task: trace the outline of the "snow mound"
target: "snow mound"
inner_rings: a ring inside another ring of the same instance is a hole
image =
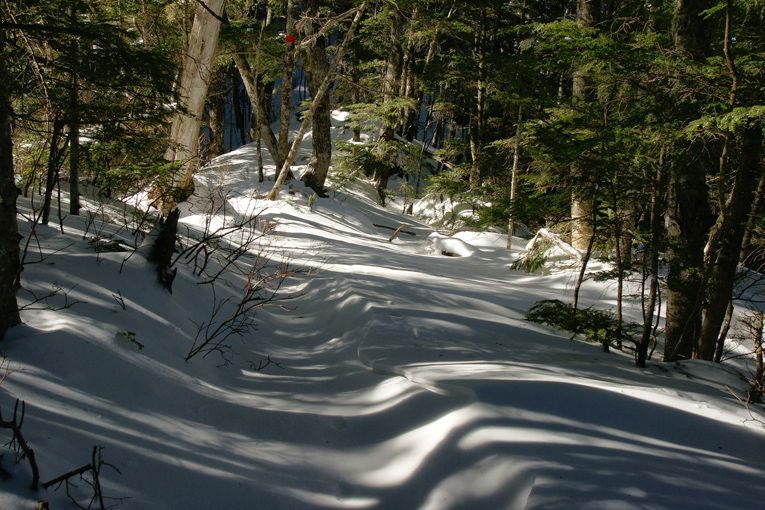
[[[429,236],[429,240],[433,242],[435,247],[438,252],[444,255],[451,256],[470,257],[477,253],[480,253],[480,250],[461,239],[446,236],[436,233],[434,233]]]

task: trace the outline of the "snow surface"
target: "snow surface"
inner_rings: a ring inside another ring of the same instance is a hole
[[[566,334],[523,320],[531,304],[544,298],[570,299],[576,268],[559,268],[539,276],[509,270],[520,249],[506,250],[505,235],[463,232],[448,237],[410,216],[400,215],[401,203],[379,208],[369,182],[334,183],[327,199],[315,197],[298,182],[286,186],[275,203],[251,199],[273,185],[273,164],[266,167],[270,181],[258,184],[254,145],[221,157],[198,178],[199,197],[184,206],[183,227],[200,230],[210,198],[227,213],[214,219],[219,225],[256,214],[274,224],[276,236],[265,245],[276,263],[284,256],[322,271],[317,275],[288,282],[282,293],[294,299],[257,311],[257,331],[230,341],[236,353],[226,367],[216,353],[184,362],[200,322],[209,319],[215,296],[181,260],[171,296],[156,283],[154,272],[138,254],[125,261],[126,252],[95,253],[88,241],[98,234],[135,242],[124,225],[133,209],[85,201],[90,214],[64,219],[64,234],[54,220],[49,227],[38,226],[27,256],[23,278],[22,305],[57,285],[67,290],[22,312],[23,325],[10,331],[0,345],[10,372],[0,388],[3,419],[9,419],[17,397],[27,402],[23,434],[35,451],[43,482],[89,463],[93,445],[103,445],[103,458],[121,472],[104,466],[100,477],[109,503],[121,509],[336,509],[445,510],[596,509],[601,510],[752,509],[765,507],[765,433],[761,406],[747,412],[726,387],[741,395],[748,384],[743,363],[717,365],[701,362],[670,364],[651,361],[647,369],[637,369],[631,356],[570,339]],[[26,462],[15,465],[13,452],[4,449],[3,465],[14,477],[0,483],[0,509],[31,509],[45,499],[53,510],[74,508],[62,487],[29,491],[31,476]],[[615,285],[588,281],[581,290],[582,303],[613,307]],[[216,296],[234,296],[245,286],[241,278],[229,273],[230,286],[218,285]],[[86,484],[69,492],[84,507],[90,502]],[[257,371],[250,365],[268,357],[278,363]],[[402,224],[415,235],[391,233]],[[347,137],[337,117],[334,134]],[[0,430],[0,442],[10,440],[10,430]],[[640,312],[635,304],[627,311],[637,320]],[[21,200],[22,213],[31,214],[30,204]],[[58,311],[43,308],[74,303]],[[310,138],[300,156],[309,155]],[[25,237],[30,222],[21,220]]]

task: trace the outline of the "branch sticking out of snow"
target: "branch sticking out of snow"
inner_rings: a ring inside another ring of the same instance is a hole
[[[530,251],[534,246],[537,243],[542,239],[546,239],[552,243],[559,249],[571,257],[581,261],[583,257],[582,252],[571,245],[562,240],[558,234],[553,233],[544,228],[539,230],[533,239],[526,245],[526,251]]]

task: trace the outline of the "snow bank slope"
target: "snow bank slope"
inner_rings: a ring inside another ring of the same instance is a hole
[[[227,340],[233,349],[227,366],[216,353],[183,361],[201,324],[209,320],[216,300],[237,296],[245,283],[231,271],[228,285],[200,285],[192,267],[180,263],[172,297],[154,283],[151,270],[136,256],[123,263],[124,253],[95,253],[86,240],[84,219],[67,218],[64,230],[37,227],[44,261],[25,268],[23,287],[41,294],[57,281],[78,304],[58,311],[24,310],[24,325],[12,331],[1,346],[13,371],[2,384],[0,403],[6,420],[16,397],[27,402],[24,435],[36,452],[43,482],[89,462],[93,445],[104,445],[103,456],[122,473],[103,468],[104,492],[122,509],[155,510],[172,508],[365,509],[735,509],[760,507],[765,496],[765,468],[761,465],[765,433],[724,387],[741,391],[746,384],[729,368],[702,363],[669,365],[653,362],[647,370],[636,369],[630,356],[601,350],[522,319],[538,298],[567,298],[573,275],[565,271],[537,277],[508,270],[516,254],[505,251],[506,238],[495,234],[463,234],[458,238],[471,257],[442,257],[425,225],[374,204],[352,183],[309,205],[309,193],[298,184],[285,188],[276,204],[242,199],[269,189],[251,176],[222,186],[240,218],[256,213],[276,227],[270,255],[275,264],[284,257],[322,269],[319,275],[286,284],[283,294],[295,296],[280,307],[259,309],[257,331]],[[73,508],[62,490],[28,491],[30,476],[26,464],[13,465],[8,453],[2,463],[15,477],[0,484],[0,509],[33,508],[37,500],[49,500],[53,509]],[[589,281],[582,291],[582,302],[610,304],[612,288]],[[125,236],[114,222],[97,223],[102,235]],[[189,229],[203,228],[204,216],[188,214],[184,220]],[[83,504],[89,499],[83,483],[71,493]],[[392,230],[404,223],[408,232],[389,242]],[[276,362],[257,372],[252,367],[268,357]],[[31,294],[22,291],[21,301],[31,302]],[[49,304],[63,306],[61,294]]]

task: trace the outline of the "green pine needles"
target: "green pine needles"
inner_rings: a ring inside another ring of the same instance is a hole
[[[572,340],[578,335],[584,335],[587,341],[601,343],[606,353],[612,343],[618,343],[619,339],[635,343],[631,335],[641,328],[635,323],[626,323],[620,324],[616,316],[611,312],[589,308],[577,309],[568,304],[556,299],[537,301],[526,316],[527,321],[554,327],[572,333]]]

